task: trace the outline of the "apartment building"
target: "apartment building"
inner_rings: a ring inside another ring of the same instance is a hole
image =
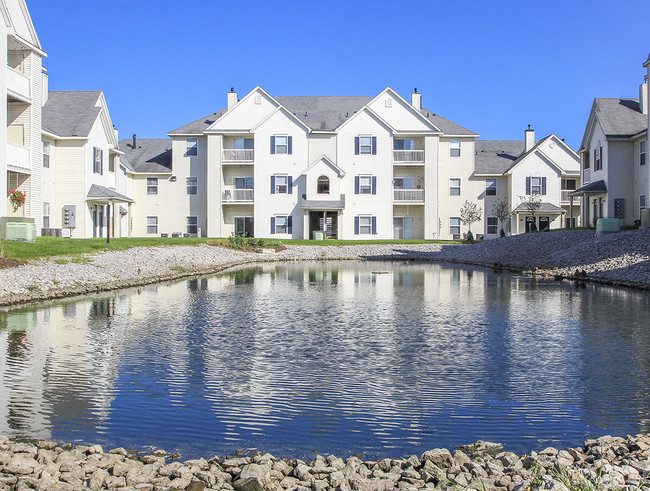
[[[650,195],[650,182],[647,158],[648,126],[649,122],[648,99],[648,78],[650,74],[650,55],[643,65],[646,69],[645,80],[639,87],[639,98],[596,98],[593,102],[579,151],[581,157],[583,186],[575,191],[574,195],[582,200],[582,223],[593,225],[598,218],[619,218],[624,225],[631,225],[640,220],[641,210],[648,208],[647,200]]]
[[[3,106],[0,111],[0,188],[4,190],[4,196],[0,201],[0,217],[29,217],[40,220],[42,212],[41,192],[49,185],[47,173],[43,173],[40,163],[41,155],[41,111],[47,89],[47,75],[42,66],[42,60],[46,55],[42,48],[24,0],[0,0],[0,61],[5,68],[0,71],[0,92]],[[9,189],[22,191],[26,196],[25,204],[19,207],[14,207],[6,195]]]

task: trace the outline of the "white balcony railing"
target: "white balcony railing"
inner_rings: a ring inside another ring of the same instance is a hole
[[[27,170],[31,170],[30,159],[30,150],[26,147],[9,142],[7,142],[6,151],[6,161],[8,165],[18,167]]]
[[[424,202],[424,189],[394,189],[394,202]]]
[[[254,202],[254,189],[227,189],[223,191],[222,198],[223,202]]]
[[[425,155],[424,150],[393,150],[393,162],[424,162],[424,157]]]
[[[254,158],[254,149],[223,149],[223,162],[253,162]]]
[[[12,91],[17,95],[25,99],[31,99],[31,88],[30,79],[26,75],[10,66],[7,66],[7,89]]]
[[[561,201],[566,203],[570,202],[571,198],[568,194],[574,191],[570,190],[562,190],[561,193]],[[574,203],[575,202],[578,200],[574,199]]]

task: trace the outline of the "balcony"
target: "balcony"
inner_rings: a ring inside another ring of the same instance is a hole
[[[7,165],[9,170],[19,172],[24,171],[27,173],[31,173],[30,157],[30,150],[26,147],[9,142],[7,142],[6,151]]]
[[[424,163],[425,154],[424,150],[393,150],[393,162],[398,163]]]
[[[394,189],[394,203],[424,203],[424,189]]]
[[[244,162],[248,162],[252,163],[254,159],[254,149],[223,149],[223,154],[222,161],[225,163],[229,163],[234,162],[239,163]]]
[[[561,202],[564,203],[569,203],[571,199],[572,198],[568,195],[575,190],[561,190]],[[578,201],[577,197],[574,197],[574,204]]]
[[[254,189],[234,189],[225,189],[222,194],[222,203],[252,203],[254,200]]]
[[[17,99],[26,102],[31,102],[31,86],[30,79],[26,75],[10,66],[7,66],[7,87],[10,97],[13,96]]]

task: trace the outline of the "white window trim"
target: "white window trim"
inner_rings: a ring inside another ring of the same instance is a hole
[[[51,144],[50,142],[46,140],[42,140],[42,149],[43,159],[42,163],[44,168],[50,168],[51,162]],[[45,162],[47,156],[47,166]]]
[[[452,235],[460,235],[461,231],[461,224],[460,217],[449,217],[449,234]],[[454,223],[452,223],[452,220],[458,220],[457,225]],[[453,229],[457,227],[458,231],[456,233]]]
[[[286,174],[274,174],[275,180],[275,194],[288,194],[288,175]],[[279,178],[280,179],[284,179],[286,181],[282,185],[278,183]],[[285,190],[284,191],[280,190],[280,186],[284,186]]]
[[[289,135],[285,134],[276,134],[275,136],[274,134],[275,148],[275,154],[288,155],[289,141]],[[283,138],[285,139],[285,143],[283,144],[279,144],[278,141],[279,138]],[[284,151],[279,151],[280,147],[284,147]]]
[[[542,194],[542,189],[543,185],[542,184],[543,180],[541,176],[530,176],[530,194],[532,195],[537,194],[541,196]],[[539,184],[534,184],[533,180],[535,179],[539,179]],[[538,188],[538,191],[535,191],[535,188]]]
[[[359,155],[372,155],[372,135],[359,135]],[[366,145],[363,144],[363,139],[369,139],[369,143]],[[363,151],[364,147],[367,147],[368,151]]]
[[[288,219],[289,215],[274,215],[275,219],[275,234],[288,234]],[[280,227],[279,222],[278,224],[279,219],[284,219],[284,231],[282,231],[278,228]]]
[[[647,140],[643,140],[639,142],[639,161],[640,165],[646,165],[647,153]]]
[[[146,191],[147,195],[157,195],[158,191],[159,181],[157,177],[147,177],[146,180]],[[151,183],[150,185],[150,179],[155,180],[155,184]],[[156,192],[150,192],[150,190],[154,191]]]
[[[449,153],[450,157],[460,157],[461,155],[461,141],[459,140],[450,140],[449,143]],[[456,151],[457,149],[458,154],[454,156],[454,151]]]
[[[461,190],[462,180],[459,178],[454,178],[449,178],[449,195],[452,196],[460,196],[461,194]],[[452,193],[452,189],[458,189],[458,194],[454,194]],[[458,185],[454,185],[453,186],[452,181],[458,181]]]
[[[193,234],[198,234],[198,217],[196,216],[189,216],[187,217],[186,218],[186,233]],[[196,227],[196,231],[192,232],[190,232],[190,227]],[[191,219],[193,223],[190,222]]]
[[[486,182],[485,195],[488,196],[497,196],[498,192],[498,183],[496,178],[486,178]],[[494,182],[494,186],[492,187],[488,186],[488,181],[490,181]],[[488,189],[493,189],[495,193],[488,194]]]
[[[359,235],[372,235],[372,215],[359,215]],[[368,222],[367,225],[362,224],[362,220],[366,220],[367,218]],[[362,228],[367,227],[368,231],[364,232]]]
[[[198,138],[186,138],[186,149],[185,156],[197,156],[198,154]]]
[[[363,174],[365,175],[359,175],[359,194],[372,194],[372,180],[373,176],[371,175],[367,175]],[[362,181],[364,179],[368,179],[367,191],[363,191],[364,187]]]
[[[146,233],[149,234],[158,234],[158,227],[159,225],[157,216],[147,216],[146,219]],[[153,231],[150,231],[150,227],[155,227]],[[155,223],[150,223],[150,222],[152,218]]]
[[[198,195],[198,177],[190,176],[186,178],[186,194],[189,195]],[[190,192],[191,188],[194,188],[194,193]],[[194,184],[191,184],[192,179]]]
[[[496,217],[492,216],[488,216],[487,218],[486,216],[486,235],[498,235],[499,233],[499,219]],[[492,233],[489,231],[491,226],[489,223],[491,219],[496,220],[496,225],[494,225],[496,231]]]

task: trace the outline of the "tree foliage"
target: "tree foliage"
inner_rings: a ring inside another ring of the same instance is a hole
[[[533,216],[538,212],[541,206],[541,195],[537,193],[533,193],[526,196],[521,196],[522,203],[529,214]]]
[[[512,211],[510,208],[508,197],[507,196],[502,199],[499,199],[494,202],[492,206],[492,215],[498,219],[501,226],[501,235],[504,236],[505,234],[504,227],[508,219],[512,216]]]
[[[468,229],[471,233],[471,224],[480,220],[482,216],[482,208],[477,206],[476,204],[469,201],[465,201],[460,210],[460,217],[462,224],[468,225]]]

